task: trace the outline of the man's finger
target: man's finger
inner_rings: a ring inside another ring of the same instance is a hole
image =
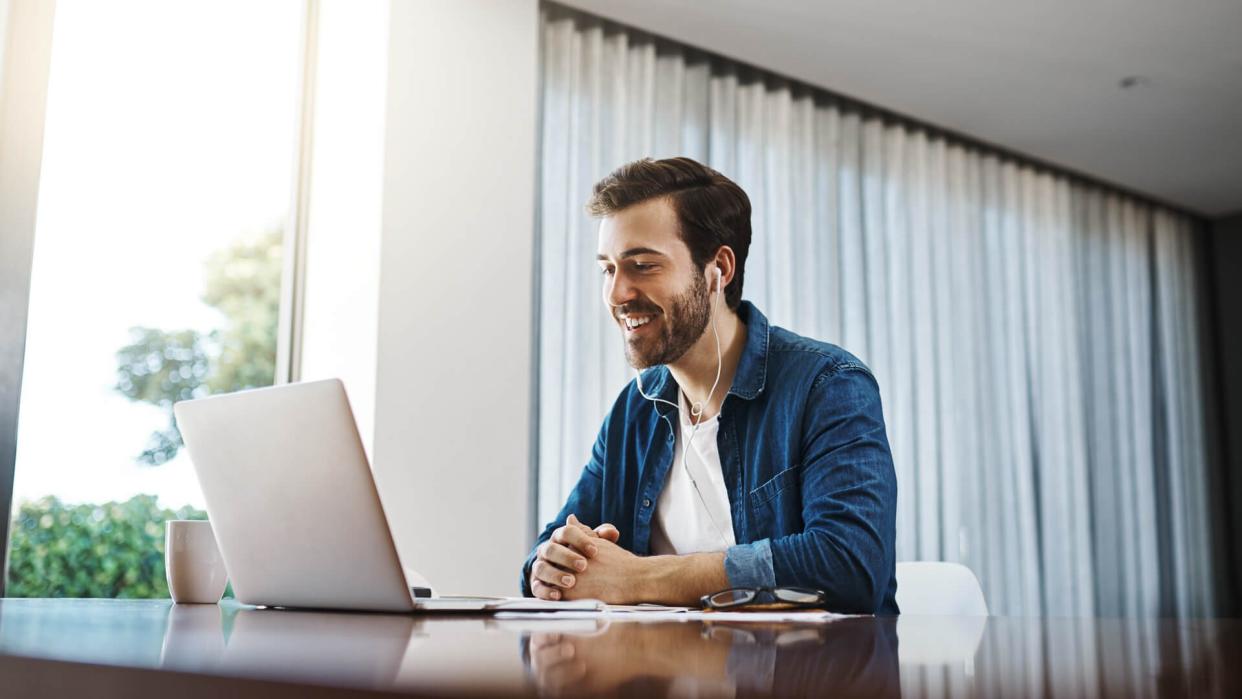
[[[569,547],[588,558],[594,556],[597,552],[597,546],[592,540],[597,538],[594,532],[589,530],[585,531],[581,527],[568,525],[555,531],[552,538],[557,543]]]
[[[549,541],[542,545],[538,557],[564,569],[568,570],[585,571],[587,567],[587,559],[568,547]]]
[[[595,530],[581,523],[575,524],[567,524],[553,531],[552,539],[559,543],[563,543],[563,538],[566,532],[573,530],[577,530],[590,537],[594,537],[598,536]]]
[[[579,520],[574,513],[567,516],[566,526],[576,527],[582,529],[586,534],[595,535],[595,531],[590,527]]]
[[[567,588],[572,587],[577,579],[571,574],[567,573],[544,560],[538,558],[531,569],[535,580],[540,581],[554,587]]]
[[[619,530],[613,525],[610,523],[604,523],[594,529],[595,534],[600,537],[615,543],[619,540],[620,534]]]
[[[561,593],[559,589],[548,585],[538,580],[532,581],[532,591],[536,598],[555,601],[561,599]]]
[[[577,554],[566,545],[554,540],[543,542],[537,549],[536,560],[542,560],[562,568],[566,572],[571,573],[575,572],[572,559],[569,564],[564,564],[553,558],[552,552],[554,548],[560,548],[568,550],[572,556]]]

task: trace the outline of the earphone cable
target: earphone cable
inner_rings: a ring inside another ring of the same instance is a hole
[[[712,327],[717,350],[718,364],[715,380],[705,400],[697,404],[691,404],[690,412],[694,420],[688,437],[682,449],[683,453],[682,468],[692,485],[708,517],[722,542],[727,546],[729,541],[717,521],[688,465],[689,451],[694,448],[694,438],[699,428],[706,405],[713,397],[721,378],[723,361],[722,347],[718,333],[717,314],[722,288],[720,271],[717,267],[716,297],[712,309]],[[636,382],[640,395],[651,401],[664,403],[675,408],[680,412],[681,406],[661,398],[647,395],[642,387],[641,370],[636,370]],[[684,396],[684,391],[679,390]]]

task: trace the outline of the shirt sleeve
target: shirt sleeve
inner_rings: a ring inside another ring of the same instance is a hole
[[[732,587],[803,586],[826,591],[829,610],[850,613],[875,613],[882,605],[894,559],[896,500],[896,478],[882,413],[878,384],[869,371],[859,363],[837,366],[817,378],[809,394],[802,441],[801,488],[803,532],[731,547],[726,553],[725,568]]]
[[[554,531],[565,523],[569,514],[575,514],[580,521],[589,526],[595,526],[602,522],[602,505],[601,496],[605,447],[605,443],[609,420],[605,419],[593,448],[591,458],[583,469],[578,481],[561,510],[554,519],[545,526],[528,555],[522,567],[520,585],[523,596],[533,596],[530,581],[531,571],[539,546],[548,540]]]

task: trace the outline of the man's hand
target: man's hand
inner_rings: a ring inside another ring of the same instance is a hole
[[[642,602],[647,594],[645,586],[648,559],[638,556],[609,540],[601,538],[592,541],[590,545],[593,549],[589,571],[585,570],[576,577],[575,584],[562,590],[562,597],[566,599],[597,599],[610,604],[624,604]]]
[[[724,552],[690,554],[678,556],[638,556],[616,544],[620,534],[612,524],[604,524],[592,530],[570,514],[565,525],[555,530],[549,541],[539,547],[531,572],[531,588],[536,597],[549,600],[594,598],[612,604],[648,602],[689,606],[697,604],[700,596],[730,587],[724,566]]]
[[[539,547],[531,572],[531,589],[535,596],[540,599],[559,600],[566,596],[566,592],[577,584],[579,574],[587,570],[589,560],[597,555],[600,544],[606,542],[615,546],[620,534],[616,527],[608,523],[602,524],[593,529],[579,522],[575,515],[570,514],[565,525],[555,530],[549,540]]]
[[[724,566],[725,552],[656,556],[639,556],[608,540],[594,539],[595,552],[591,559],[589,569],[577,575],[574,586],[561,590],[564,599],[597,599],[609,604],[633,604],[645,602],[684,606],[697,606],[700,596],[730,587]]]

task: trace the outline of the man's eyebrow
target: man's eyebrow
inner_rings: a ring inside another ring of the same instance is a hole
[[[655,255],[663,257],[669,257],[664,253],[654,249],[643,247],[638,247],[629,249],[621,253],[618,257],[620,259],[625,259],[636,256],[643,255]],[[607,261],[608,256],[601,254],[597,254],[597,261]]]

